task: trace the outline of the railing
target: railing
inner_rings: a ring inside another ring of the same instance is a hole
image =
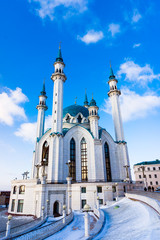
[[[37,219],[30,221],[26,223],[21,224],[13,227],[11,227],[10,232],[11,235],[16,234],[14,233],[22,232],[28,228],[32,227],[37,226],[37,224],[41,222],[41,218],[37,218]],[[6,229],[5,229],[1,231],[0,232],[0,239],[3,237],[5,237],[6,231]]]
[[[44,226],[38,227],[35,229],[27,233],[21,234],[15,238],[10,235],[10,238],[14,239],[31,240],[35,239],[37,240],[41,240],[52,235],[63,228],[64,227],[68,224],[73,220],[73,214],[72,211],[69,215],[59,220],[48,224]]]

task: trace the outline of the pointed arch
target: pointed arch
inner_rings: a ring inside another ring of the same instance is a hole
[[[107,182],[111,182],[112,180],[111,173],[110,160],[109,151],[109,147],[107,143],[108,142],[105,142],[104,147],[105,160],[106,166],[106,170]]]
[[[88,179],[88,168],[87,153],[87,143],[84,137],[83,137],[81,141],[81,177],[82,181],[87,181]]]
[[[70,165],[71,169],[71,176],[73,181],[76,181],[76,146],[74,138],[72,138],[70,142],[70,155],[71,167]]]
[[[41,164],[47,166],[48,166],[49,152],[49,146],[47,141],[45,141],[42,148],[42,157]],[[45,158],[45,162],[44,160]]]

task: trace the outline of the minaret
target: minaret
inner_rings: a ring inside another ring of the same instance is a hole
[[[89,104],[86,91],[85,89],[85,94],[84,107],[88,108],[89,107],[88,102]]]
[[[96,102],[93,98],[93,97],[92,95],[92,99],[88,108],[89,112],[89,116],[88,118],[90,122],[90,128],[93,135],[95,139],[98,139],[99,138],[98,129],[98,119],[99,121],[98,110],[99,108],[97,107]]]
[[[124,136],[122,121],[120,107],[119,101],[119,97],[121,94],[120,90],[117,89],[117,84],[118,82],[113,72],[111,65],[110,66],[110,74],[108,83],[110,88],[108,95],[110,98],[112,106],[112,115],[114,123],[115,132],[116,142],[118,144],[117,146],[119,159],[119,163],[117,163],[117,165],[119,164],[120,176],[120,180],[124,180],[128,178],[128,174],[129,173],[129,179],[131,179],[131,173],[129,169],[129,171],[127,174],[126,170],[126,167],[129,167],[129,158],[127,144],[125,141]]]
[[[46,105],[46,100],[47,98],[45,90],[45,80],[43,84],[43,90],[42,88],[41,95],[39,97],[39,103],[36,108],[38,109],[38,113],[37,126],[37,135],[36,133],[37,140],[44,134],[44,130],[45,116],[45,111],[49,108]]]
[[[119,95],[121,95],[120,89],[119,91],[117,88],[117,84],[118,82],[114,75],[111,65],[110,67],[110,74],[108,83],[110,87],[110,89],[108,93],[108,95],[110,98],[112,106],[112,115],[114,123],[115,133],[116,141],[124,141],[124,137],[122,121],[120,109],[119,100]]]
[[[58,55],[54,64],[55,71],[54,72],[51,77],[54,83],[53,98],[53,102],[52,121],[52,133],[62,133],[63,107],[63,84],[66,80],[67,79],[64,73],[63,74],[63,70],[65,66],[65,64],[64,64],[61,52],[61,48],[59,45],[59,48]]]

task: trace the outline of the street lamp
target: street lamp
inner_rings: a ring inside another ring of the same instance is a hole
[[[10,233],[10,230],[11,226],[10,222],[12,218],[12,215],[8,215],[8,220],[6,226],[6,237],[8,237]]]
[[[89,221],[88,212],[90,211],[91,207],[87,204],[85,204],[83,210],[83,212],[85,212],[84,220],[86,221],[84,221],[85,227],[85,237],[89,237],[89,229],[90,225]]]
[[[117,202],[118,200],[118,194],[119,196],[118,187],[118,183],[115,183],[117,195]]]
[[[65,164],[68,166],[68,177],[71,177],[71,160],[67,160],[69,161]]]

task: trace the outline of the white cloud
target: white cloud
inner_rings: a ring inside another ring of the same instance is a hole
[[[78,36],[77,38],[86,43],[86,44],[95,43],[102,39],[104,36],[102,31],[97,31],[91,30],[87,32],[87,34],[82,37]]]
[[[28,99],[26,95],[22,93],[22,89],[21,89],[17,87],[16,90],[12,90],[8,88],[0,94],[0,122],[10,126],[12,126],[15,120],[15,119],[19,118],[21,119],[25,119],[27,118],[23,107],[19,106],[22,103],[24,103],[28,101]]]
[[[121,108],[122,117],[123,121],[128,121],[137,119],[141,118],[145,118],[147,115],[151,114],[156,111],[157,108],[160,108],[160,98],[158,95],[157,97],[155,93],[148,93],[142,96],[133,91],[132,91],[127,88],[123,88],[122,90],[122,94],[120,98],[120,102]],[[103,109],[103,111],[107,112],[107,113],[111,114],[111,103],[109,99],[108,98],[105,102]]]
[[[140,47],[141,45],[141,43],[136,43],[138,44],[134,44],[133,47],[134,48]]]
[[[132,19],[132,23],[137,23],[142,17],[138,10],[136,9],[134,9]]]
[[[125,74],[125,80],[128,81],[140,84],[141,86],[145,86],[148,82],[152,82],[154,78],[155,79],[159,79],[160,78],[160,74],[154,74],[154,73],[149,64],[144,65],[146,66],[141,67],[140,65],[136,64],[132,61],[126,61],[126,62],[120,65],[120,68],[117,74],[118,74],[118,77],[122,77],[123,74]]]
[[[50,20],[53,20],[55,16],[55,11],[57,7],[64,7],[64,16],[68,15],[68,13],[68,12],[70,13],[69,15],[73,15],[75,13],[81,13],[87,10],[87,5],[88,1],[86,0],[29,0],[30,3],[35,2],[37,5],[38,3],[38,8],[36,10],[41,18],[43,19],[49,16]]]
[[[25,141],[27,141],[33,143],[36,141],[36,134],[37,126],[37,122],[30,123],[28,122],[29,123],[24,123],[20,125],[19,129],[17,129],[17,131],[15,133],[16,136],[20,137]],[[52,127],[52,117],[53,116],[49,115],[46,117],[45,126],[45,130]]]
[[[121,25],[112,23],[110,24],[109,25],[108,31],[111,32],[112,37],[116,36],[114,35],[120,32],[120,26]]]

